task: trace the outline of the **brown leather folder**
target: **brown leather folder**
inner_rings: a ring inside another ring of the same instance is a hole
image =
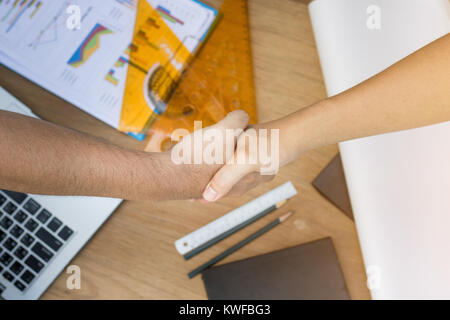
[[[321,194],[342,211],[351,219],[353,220],[353,213],[350,201],[346,182],[340,154],[337,154],[315,179],[312,184]]]
[[[208,298],[212,300],[237,299],[248,299],[252,300],[269,299],[287,299],[291,300],[316,299],[349,299],[348,293],[331,238],[326,238],[320,240],[239,261],[230,263],[205,270],[202,275]]]

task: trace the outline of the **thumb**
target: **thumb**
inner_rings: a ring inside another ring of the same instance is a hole
[[[236,145],[238,138],[244,131],[247,127],[249,122],[249,116],[245,111],[241,110],[237,110],[227,114],[226,117],[221,120],[214,125],[210,127],[205,128],[205,132],[207,135],[210,131],[208,130],[219,130],[222,135],[222,140],[221,142],[223,150],[223,160],[222,164],[232,158],[235,151]]]
[[[248,126],[249,118],[248,114],[245,111],[241,110],[237,110],[227,114],[227,116],[221,120],[216,124],[213,127],[221,129],[244,129]]]
[[[236,184],[244,177],[255,170],[255,167],[252,165],[238,164],[227,164],[218,171],[214,176],[206,188],[203,194],[203,199],[210,202],[213,202],[227,195],[231,190],[235,184]]]

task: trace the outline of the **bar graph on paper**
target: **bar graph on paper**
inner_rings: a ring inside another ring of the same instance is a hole
[[[157,8],[157,10],[161,17],[165,20],[169,22],[177,24],[177,23],[183,25],[184,23],[184,22],[173,15],[172,14],[170,10],[165,8],[165,7],[158,5]]]
[[[136,5],[138,0],[116,0],[116,2],[117,2],[131,9],[137,8],[136,7]]]
[[[4,0],[0,2],[0,23],[2,26],[6,26],[5,33],[9,33],[23,20],[29,21],[35,18],[43,4],[43,1],[39,0]]]

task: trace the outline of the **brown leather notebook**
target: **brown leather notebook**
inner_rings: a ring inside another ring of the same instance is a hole
[[[353,213],[350,201],[346,182],[340,154],[337,154],[315,179],[312,184],[318,191],[332,203],[344,212],[349,218],[353,220]]]
[[[223,265],[205,270],[202,275],[208,298],[212,300],[237,299],[248,299],[252,300],[277,299],[301,300],[308,299],[349,299],[348,293],[331,238],[323,239],[270,253]]]

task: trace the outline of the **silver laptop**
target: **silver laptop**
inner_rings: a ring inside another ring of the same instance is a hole
[[[32,195],[4,190],[0,190],[0,298],[18,300],[25,299],[38,299],[55,279],[69,264],[74,257],[118,206],[122,200],[118,199],[87,197],[67,197]],[[27,107],[0,87],[0,109],[23,114],[32,117],[36,117]]]

